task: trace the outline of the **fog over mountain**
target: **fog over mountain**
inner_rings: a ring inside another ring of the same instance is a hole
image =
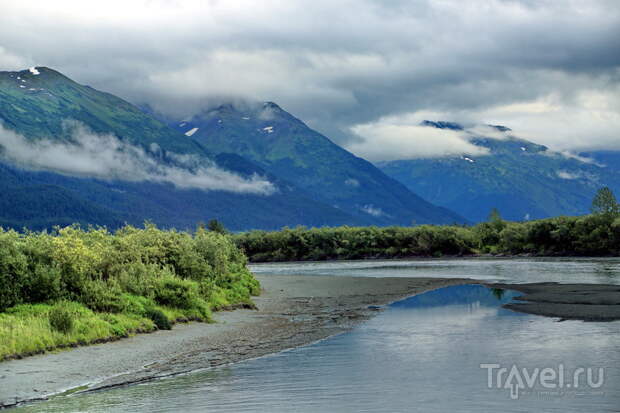
[[[207,190],[220,190],[238,193],[246,193],[270,195],[277,189],[269,181],[256,175],[247,179],[219,168],[214,164],[209,165],[207,160],[190,155],[168,154],[175,164],[164,163],[158,158],[161,148],[156,144],[152,144],[148,152],[140,147],[125,143],[111,134],[96,134],[80,123],[68,120],[66,128],[71,129],[71,142],[65,142],[47,139],[34,141],[29,140],[21,135],[6,129],[0,125],[0,161],[8,161],[28,169],[55,172],[72,176],[136,182],[147,181],[157,183],[171,183],[177,187]]]

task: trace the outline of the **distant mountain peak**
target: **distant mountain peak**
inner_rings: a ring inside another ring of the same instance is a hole
[[[455,122],[443,121],[437,121],[423,120],[420,124],[421,126],[432,127],[439,129],[443,129],[456,130],[460,131],[466,129],[460,124]]]
[[[501,132],[508,132],[512,131],[512,129],[501,125],[497,125],[487,124],[486,126],[497,130]]]
[[[354,217],[361,223],[379,225],[420,223],[440,222],[444,223],[465,222],[457,214],[430,204],[385,175],[370,163],[355,156],[333,142],[329,138],[310,128],[304,122],[273,102],[232,102],[203,110],[187,121],[168,119],[169,125],[186,134],[190,133],[192,138],[214,154],[235,153],[255,163],[274,176],[281,176],[298,188],[302,189],[316,201],[335,206],[340,210]]]

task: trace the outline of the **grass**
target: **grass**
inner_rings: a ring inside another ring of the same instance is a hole
[[[61,301],[54,303],[21,304],[10,308],[0,314],[0,361],[9,359],[20,358],[53,350],[117,340],[140,333],[148,333],[158,330],[158,313],[164,316],[170,325],[180,322],[198,321],[203,322],[212,322],[211,311],[224,310],[239,307],[254,307],[252,301],[242,292],[234,292],[235,288],[227,290],[216,289],[209,302],[199,300],[198,305],[191,308],[181,308],[157,304],[153,301],[139,296],[125,295],[124,300],[130,303],[122,313],[99,312],[91,310],[81,303],[69,301]],[[63,332],[54,327],[53,318],[59,311],[70,314],[72,326]],[[256,296],[258,291],[251,291]]]
[[[76,302],[63,301],[52,304],[24,304],[13,307],[0,314],[0,360],[19,358],[52,350],[111,341],[141,333],[148,333],[158,330],[156,322],[148,317],[152,314],[160,313],[164,315],[171,325],[177,322],[199,321],[206,322],[211,322],[210,311],[202,312],[196,309],[183,309],[164,306],[152,305],[148,307],[150,311],[144,310],[144,314],[136,313],[117,313],[95,312]],[[63,332],[53,327],[51,320],[55,311],[61,309],[71,314],[72,324],[70,330]]]
[[[94,343],[126,337],[137,332],[150,332],[156,329],[155,324],[150,320],[139,315],[127,314],[96,313],[81,304],[73,302],[63,302],[54,305],[44,304],[25,304],[16,306],[0,314],[0,359],[16,358],[39,353],[54,349]],[[71,313],[73,317],[73,326],[70,332],[59,332],[50,325],[50,313],[57,307],[63,308]]]

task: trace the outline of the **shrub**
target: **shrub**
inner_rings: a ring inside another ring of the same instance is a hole
[[[199,298],[198,291],[198,284],[190,280],[186,280],[175,277],[166,277],[159,280],[158,281],[154,294],[155,301],[160,304],[178,308],[187,309],[195,307]]]
[[[22,233],[0,230],[0,356],[50,348],[63,343],[84,343],[111,337],[123,337],[135,332],[170,328],[171,320],[211,320],[211,308],[251,305],[250,294],[259,291],[259,285],[246,268],[247,260],[229,236],[200,229],[195,233],[159,230],[153,224],[146,224],[144,229],[127,226],[112,234],[104,228],[83,230],[77,225],[38,233],[26,231]],[[17,327],[21,335],[8,343],[6,337]]]
[[[23,293],[25,302],[39,302],[56,301],[66,297],[64,295],[62,277],[59,268],[51,266],[45,266],[38,263],[31,267],[28,276],[24,279]]]
[[[19,239],[19,235],[14,231],[4,232],[0,227],[0,311],[20,303],[24,302],[24,294],[23,287],[28,274],[26,257],[20,252],[18,243]]]
[[[158,329],[163,330],[171,330],[172,326],[169,320],[166,316],[161,310],[154,308],[150,308],[146,310],[145,316],[154,322]]]
[[[73,318],[73,314],[67,309],[62,306],[61,303],[50,310],[49,315],[50,326],[55,330],[64,334],[70,333],[73,329],[74,322]]]

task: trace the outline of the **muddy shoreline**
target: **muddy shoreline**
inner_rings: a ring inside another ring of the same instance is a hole
[[[516,298],[518,302],[506,304],[503,307],[516,311],[531,314],[558,318],[562,321],[571,319],[595,322],[615,321],[620,319],[620,286],[616,285],[590,284],[561,284],[549,282],[545,283],[519,284],[484,284],[490,287],[516,290],[524,294]]]
[[[513,289],[523,293],[522,302],[507,305],[511,310],[566,319],[580,319],[588,321],[608,321],[620,319],[620,286],[583,284],[492,284],[470,279],[339,277],[327,276],[272,275],[256,275],[263,287],[263,294],[255,299],[258,310],[243,309],[214,314],[217,324],[193,323],[177,325],[172,331],[159,331],[151,334],[139,335],[123,340],[0,363],[0,407],[11,407],[27,401],[44,400],[49,397],[64,392],[87,392],[136,383],[227,364],[257,357],[306,344],[349,330],[358,323],[371,317],[385,305],[412,295],[447,286],[462,284],[483,284],[493,288]]]

